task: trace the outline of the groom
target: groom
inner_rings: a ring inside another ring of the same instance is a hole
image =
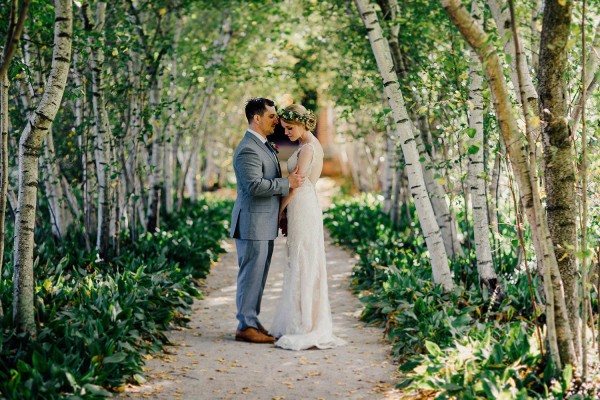
[[[235,336],[235,340],[256,343],[271,343],[275,342],[258,320],[262,296],[273,252],[274,240],[278,234],[278,211],[281,197],[288,195],[290,188],[300,187],[304,181],[304,176],[295,171],[290,174],[288,178],[282,178],[280,165],[275,150],[267,140],[267,136],[273,133],[278,122],[274,101],[264,98],[252,98],[246,103],[245,112],[249,125],[244,137],[236,150],[233,163],[237,182],[237,197],[232,214],[231,237],[235,238],[239,267],[236,298],[238,326]]]

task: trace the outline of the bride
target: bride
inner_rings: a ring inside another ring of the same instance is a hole
[[[315,115],[300,105],[292,104],[279,112],[280,119],[286,135],[292,141],[299,140],[300,146],[289,159],[287,164],[288,172],[296,169],[307,178],[301,187],[290,190],[289,195],[283,199],[280,206],[279,217],[281,222],[287,207],[287,246],[288,264],[284,271],[283,291],[274,319],[271,334],[278,339],[275,345],[284,349],[301,350],[315,347],[321,349],[332,348],[346,343],[332,334],[332,320],[328,292],[322,214],[315,187],[323,166],[323,150],[319,142],[311,132],[316,126]]]

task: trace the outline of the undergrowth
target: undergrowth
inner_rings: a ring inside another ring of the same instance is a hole
[[[437,399],[469,399],[492,398],[498,399],[567,398],[573,385],[572,371],[567,367],[560,376],[554,369],[546,354],[542,356],[535,327],[526,274],[509,265],[516,265],[516,254],[509,252],[504,255],[505,274],[501,283],[505,296],[497,302],[479,285],[474,252],[450,262],[456,288],[447,294],[441,286],[433,284],[431,265],[424,240],[419,232],[417,219],[403,220],[396,228],[382,211],[381,200],[368,194],[351,198],[337,199],[325,215],[325,223],[334,241],[347,247],[357,254],[358,261],[353,271],[352,288],[358,292],[364,307],[361,317],[365,322],[383,327],[392,345],[392,350],[404,374],[398,386],[410,390],[434,390]],[[594,388],[587,388],[572,398],[599,398]],[[401,215],[415,215],[414,210],[409,210]],[[534,275],[535,288],[539,285]],[[543,321],[543,315],[539,315],[539,321]],[[508,236],[512,232],[501,232]]]
[[[109,262],[100,261],[94,254],[86,254],[80,235],[73,234],[59,242],[50,239],[50,227],[43,225],[36,230],[37,242],[35,266],[35,314],[38,327],[37,338],[30,340],[15,332],[12,326],[12,303],[13,295],[11,245],[7,239],[6,261],[0,288],[5,315],[1,320],[2,334],[0,338],[0,395],[10,399],[102,398],[110,395],[126,382],[143,382],[142,367],[145,354],[159,351],[168,341],[164,331],[186,323],[194,299],[201,297],[196,279],[206,277],[212,264],[223,251],[219,243],[226,237],[232,202],[205,198],[163,221],[162,229],[153,234],[147,233],[134,242],[123,236],[120,255]]]

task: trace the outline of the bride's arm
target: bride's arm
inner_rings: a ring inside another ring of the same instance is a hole
[[[288,196],[283,197],[283,198],[280,204],[279,211],[279,221],[281,221],[284,211],[288,204],[289,204],[295,193],[296,189],[290,189]]]
[[[298,155],[298,162],[296,170],[299,174],[306,176],[313,158],[314,153],[314,149],[312,145],[305,145],[300,151]],[[290,203],[294,196],[297,189],[290,189],[289,194],[283,198],[280,204],[279,213],[279,220],[280,220],[286,207]],[[309,179],[307,175],[306,179]]]

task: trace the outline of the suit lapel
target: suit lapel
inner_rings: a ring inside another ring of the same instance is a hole
[[[262,143],[255,135],[248,131],[246,133],[246,137],[247,137],[254,141],[264,152],[268,154],[271,159],[275,162],[277,169],[279,177],[283,176],[282,175],[280,164],[278,159],[274,152],[267,148],[267,144]]]

